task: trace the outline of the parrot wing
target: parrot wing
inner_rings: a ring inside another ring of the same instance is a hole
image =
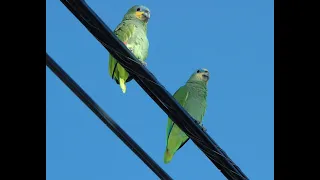
[[[189,94],[187,87],[188,86],[183,86],[181,87],[177,90],[173,96],[178,102],[182,107],[184,107],[187,101]],[[167,142],[168,140],[172,129],[175,124],[170,118],[169,118],[167,126],[167,134],[166,132]],[[189,139],[188,139],[178,148],[180,149]]]
[[[129,39],[130,39],[137,28],[137,26],[136,25],[132,23],[128,23],[125,21],[123,21],[123,22],[119,24],[117,28],[114,30],[116,31],[114,31],[117,36],[122,42],[126,44]]]
[[[137,28],[137,26],[132,23],[127,23],[126,21],[122,21],[117,27],[114,32],[120,41],[122,41],[126,46],[129,39],[130,39]],[[112,57],[110,57],[109,72],[110,76],[114,77],[115,70],[117,67],[118,62]],[[130,81],[132,79],[131,77]],[[128,80],[127,81],[128,83]]]

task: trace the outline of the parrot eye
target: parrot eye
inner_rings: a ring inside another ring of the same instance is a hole
[[[140,11],[142,9],[138,8],[137,7],[137,11]]]
[[[197,70],[197,73],[200,73],[200,70]]]

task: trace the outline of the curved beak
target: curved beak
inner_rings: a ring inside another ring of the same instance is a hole
[[[145,12],[142,14],[146,19],[150,19],[150,13],[149,12]]]
[[[210,77],[209,73],[204,73],[205,74],[201,75],[207,79],[207,82],[210,78]]]

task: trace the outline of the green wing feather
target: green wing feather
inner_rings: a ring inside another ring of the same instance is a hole
[[[121,42],[127,43],[130,39],[135,31],[137,27],[137,26],[132,23],[128,23],[125,21],[124,21],[118,25],[114,32]],[[115,69],[117,68],[122,69],[120,64],[117,64],[117,67],[116,64],[117,62],[115,58],[113,58],[110,54],[109,59],[109,75],[115,79],[117,81],[119,78],[119,72]],[[127,79],[127,77],[122,77],[123,79]],[[125,74],[124,72],[123,74]]]
[[[181,87],[177,90],[173,96],[178,102],[182,107],[184,107],[189,95],[187,88],[187,86],[183,86]],[[166,135],[167,139],[166,140],[168,141],[170,133],[171,130],[174,124],[172,120],[169,117],[168,120]]]
[[[204,115],[206,108],[206,95],[202,96],[200,95],[199,97],[199,92],[196,91],[201,90],[191,85],[185,85],[178,89],[178,90],[174,95],[174,97],[178,102],[194,119],[200,121],[198,122],[202,122],[202,119]],[[166,132],[166,142],[167,140],[166,150],[164,156],[164,162],[168,164],[171,160],[176,151],[180,149],[189,139],[189,137],[172,121],[169,117]]]
[[[134,54],[136,58],[143,62],[145,61],[148,55],[149,41],[148,43],[147,34],[147,27],[142,24],[137,20],[127,20],[129,19],[122,21],[115,30],[116,35],[122,42],[126,44],[127,48]],[[117,63],[117,60],[110,55],[109,58],[109,66],[108,71],[110,76],[115,80],[117,84],[120,84],[120,86],[124,94],[126,91],[126,87],[125,83],[126,83],[132,80],[132,78],[129,74],[121,65]]]

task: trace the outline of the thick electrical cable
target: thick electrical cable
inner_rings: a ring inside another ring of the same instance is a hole
[[[109,127],[131,150],[162,180],[173,180],[153,159],[133,140],[114,120],[96,103],[66,72],[46,53],[46,64],[56,76],[60,78],[60,79],[65,85],[71,89],[73,93],[79,97],[81,101],[99,117],[101,121]]]

